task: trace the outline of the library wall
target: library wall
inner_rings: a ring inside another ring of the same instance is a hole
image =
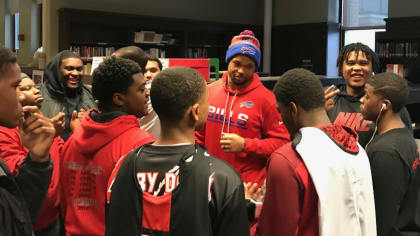
[[[292,0],[273,0],[273,25],[284,25],[303,24],[308,23],[327,22],[329,17],[328,16],[328,12],[329,0],[298,0],[300,1]]]
[[[49,10],[43,16],[48,19],[49,25],[47,27],[50,33],[47,34],[44,45],[46,45],[47,60],[51,59],[58,51],[58,9],[63,8],[67,8],[88,9],[98,11],[116,12],[129,14],[144,15],[190,19],[197,20],[258,25],[263,25],[263,7],[262,1],[248,1],[246,5],[240,0],[231,0],[227,1],[221,0],[214,0],[210,1],[204,0],[179,0],[175,1],[171,0],[140,1],[126,0],[91,0],[87,1],[83,0],[43,0],[49,4]]]
[[[388,8],[388,12],[389,18],[402,17],[416,16],[420,16],[420,1],[416,0],[403,0],[405,1],[399,0],[389,0],[388,4],[389,4]]]
[[[25,37],[23,41],[19,41],[18,62],[22,65],[26,65],[33,62],[33,54],[40,45],[40,33],[39,31],[40,17],[38,14],[40,6],[32,0],[19,0],[19,34],[21,34]]]
[[[6,37],[5,33],[6,27],[6,0],[0,0],[0,44],[5,45]]]

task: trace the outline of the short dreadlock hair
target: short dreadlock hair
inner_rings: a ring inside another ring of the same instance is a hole
[[[353,43],[345,46],[340,50],[339,55],[337,59],[337,66],[339,70],[340,74],[342,74],[342,68],[345,60],[346,62],[348,58],[348,57],[351,52],[356,52],[357,56],[360,51],[364,53],[366,57],[372,64],[372,68],[373,72],[378,73],[380,69],[379,63],[379,59],[375,52],[370,48],[366,45],[361,43]]]

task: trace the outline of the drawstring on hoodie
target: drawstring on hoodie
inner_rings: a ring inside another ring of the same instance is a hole
[[[225,105],[225,109],[224,107],[225,113],[223,120],[222,131],[223,134],[224,130],[226,118],[227,114],[229,116],[228,120],[227,133],[231,132],[230,131],[230,126],[231,118],[230,114],[232,110],[234,101],[237,95],[237,92],[235,92],[233,99],[232,99],[230,107],[229,112],[227,112],[227,107],[229,96],[229,92],[227,92],[227,95]]]

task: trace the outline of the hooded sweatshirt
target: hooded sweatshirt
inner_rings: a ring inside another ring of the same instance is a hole
[[[368,159],[364,150],[357,144],[358,138],[357,134],[350,128],[335,124],[314,128],[304,128],[298,133],[293,141],[275,151],[269,161],[267,173],[267,189],[257,229],[257,236],[282,235],[287,236],[291,235],[300,236],[337,235],[359,235],[364,236],[376,235],[375,214],[371,174]]]
[[[74,110],[79,111],[82,107],[85,111],[91,108],[96,108],[97,106],[90,90],[84,86],[82,78],[79,79],[77,88],[73,89],[68,88],[65,80],[60,71],[60,65],[63,60],[69,58],[80,58],[79,56],[69,51],[62,51],[55,56],[48,64],[44,72],[46,80],[41,87],[41,93],[44,99],[41,110],[45,116],[50,118],[56,115],[60,112],[65,112],[65,129],[61,136],[66,141],[71,132],[70,125],[71,115]]]
[[[59,197],[59,171],[60,151],[64,144],[63,140],[59,137],[56,137],[50,149],[50,155],[54,165],[50,183],[45,201],[38,216],[33,228],[35,231],[47,228],[47,227],[52,225],[58,218],[59,212],[58,213]],[[12,129],[0,126],[0,143],[1,157],[13,176],[17,176],[19,172],[19,169],[28,154],[28,149],[24,147],[17,127]]]
[[[90,110],[81,123],[80,127],[69,139],[66,143],[63,149],[63,155],[61,165],[61,182],[64,187],[62,193],[62,208],[65,221],[65,229],[67,235],[105,235],[105,199],[108,180],[119,158],[126,154],[135,148],[154,141],[155,139],[147,132],[140,129],[138,121],[135,116],[126,114],[121,112],[99,113],[95,110]]]
[[[355,97],[351,95],[346,92],[346,86],[344,85],[339,87],[340,93],[336,95],[333,99],[335,104],[333,108],[328,113],[331,122],[349,127],[353,129],[358,133],[359,137],[359,142],[362,146],[364,148],[374,134],[375,128],[375,123],[372,121],[364,120],[362,115],[360,112],[360,100],[364,95],[364,93],[359,96]],[[401,119],[408,129],[412,131],[412,126],[411,119],[405,106],[400,112],[401,116]]]
[[[248,86],[238,91],[233,91],[227,86],[228,80],[228,73],[225,73],[221,79],[213,83],[208,86],[209,98],[209,113],[206,124],[202,131],[196,132],[196,138],[197,142],[205,146],[211,154],[226,161],[238,171],[244,182],[252,182],[262,184],[265,178],[265,166],[270,155],[278,148],[289,141],[289,135],[276,108],[276,101],[273,93],[266,89],[260,81],[258,75],[254,73],[252,81]],[[222,150],[220,143],[222,132],[229,133],[234,133],[244,138],[245,142],[244,150],[239,153],[227,153]],[[225,114],[231,114],[227,117]]]

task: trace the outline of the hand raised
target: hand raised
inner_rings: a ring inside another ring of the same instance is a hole
[[[70,127],[73,133],[74,131],[80,127],[81,121],[84,117],[86,114],[86,109],[85,111],[82,107],[79,112],[75,111],[73,111],[70,123]]]
[[[334,104],[333,97],[339,93],[341,91],[338,89],[334,90],[335,86],[336,85],[332,85],[324,91],[325,97],[325,108],[327,112],[334,108]]]
[[[56,131],[55,137],[60,136],[64,130],[65,126],[65,114],[63,112],[59,112],[56,116],[52,117],[50,120],[53,124]]]
[[[28,148],[31,159],[36,162],[43,162],[49,160],[49,151],[53,141],[56,132],[53,123],[47,118],[42,115],[38,107],[34,106],[26,106],[22,108],[26,115],[24,120],[21,124],[19,129],[22,140],[23,145]]]

